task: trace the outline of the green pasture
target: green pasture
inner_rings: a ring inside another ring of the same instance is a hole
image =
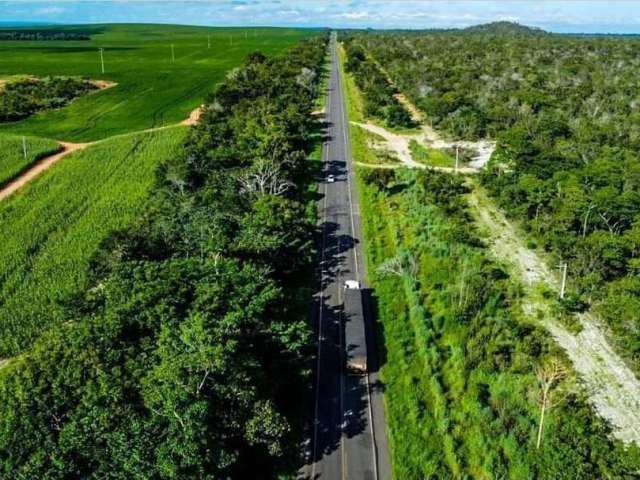
[[[278,28],[224,28],[160,25],[120,24],[114,25],[64,26],[65,30],[91,31],[91,41],[0,41],[0,78],[23,74],[38,76],[55,75],[88,77],[93,79],[117,82],[116,86],[77,99],[62,109],[39,113],[23,121],[0,126],[0,130],[68,141],[91,141],[115,135],[179,122],[201,103],[228,71],[239,65],[250,52],[260,51],[268,55],[280,54],[302,38],[316,34],[318,30],[309,30]],[[104,49],[105,74],[101,72],[100,48]]]
[[[87,149],[72,153],[14,195],[0,202],[0,236],[4,239],[0,245],[0,358],[14,355],[30,345],[42,331],[63,321],[63,302],[84,287],[89,261],[99,245],[110,232],[127,227],[143,206],[153,183],[158,164],[176,154],[187,127],[173,127],[149,133],[122,135],[100,142]]]

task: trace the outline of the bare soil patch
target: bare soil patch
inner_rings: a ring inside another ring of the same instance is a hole
[[[429,169],[446,172],[455,172],[463,174],[477,174],[484,164],[478,167],[474,159],[466,166],[459,167],[458,169],[448,167],[436,166],[429,166],[414,160],[409,147],[409,141],[415,140],[424,145],[426,143],[421,135],[405,135],[393,133],[384,128],[369,122],[365,123],[351,122],[353,124],[384,139],[382,148],[387,148],[396,154],[404,166],[411,168]],[[433,143],[429,144],[427,148],[437,148],[441,149],[455,147],[455,143],[447,142],[439,140],[437,144]],[[492,151],[487,155],[491,156]]]
[[[99,89],[102,90],[106,89],[111,88],[117,85],[117,82],[110,81],[106,80],[89,80],[90,83]]]
[[[192,111],[186,119],[179,123],[182,125],[191,126],[192,126],[196,124],[199,120],[201,115],[204,110],[204,105],[201,105]]]

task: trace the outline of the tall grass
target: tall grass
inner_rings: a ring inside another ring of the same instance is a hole
[[[17,194],[0,203],[0,231],[3,241],[0,245],[0,357],[14,355],[27,347],[40,332],[64,320],[62,302],[83,287],[88,263],[99,244],[109,232],[125,227],[139,212],[154,181],[154,173],[159,163],[173,155],[184,136],[184,128],[179,127],[150,133],[121,136],[98,144],[86,150],[71,154]]]

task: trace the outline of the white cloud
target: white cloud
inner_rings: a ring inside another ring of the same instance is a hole
[[[62,14],[67,12],[67,9],[57,6],[49,6],[47,7],[43,7],[36,9],[33,13],[36,15],[42,15],[46,16],[49,15],[54,16]]]
[[[339,14],[335,17],[340,18],[355,20],[369,18],[370,18],[370,16],[369,12],[363,11],[358,11],[354,12],[347,12]]]

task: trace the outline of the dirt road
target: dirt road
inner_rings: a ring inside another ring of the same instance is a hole
[[[10,196],[43,172],[68,155],[76,151],[84,149],[114,137],[110,137],[93,142],[83,143],[78,143],[58,141],[62,148],[62,150],[54,154],[45,157],[34,163],[31,167],[18,177],[0,189],[0,201]],[[147,133],[175,127],[179,125],[188,126],[194,125],[198,122],[204,106],[201,106],[191,112],[187,118],[179,123],[165,126],[150,128],[137,132],[133,132],[124,135],[129,135],[139,133]]]
[[[479,186],[475,186],[469,197],[472,212],[478,223],[488,235],[492,250],[497,258],[511,266],[511,271],[525,287],[523,309],[528,316],[539,321],[568,356],[586,389],[591,403],[600,416],[610,422],[615,437],[626,443],[635,442],[640,444],[640,382],[609,343],[597,318],[589,312],[575,316],[581,327],[580,333],[573,333],[555,318],[548,304],[536,294],[535,287],[541,283],[557,292],[560,288],[558,280],[543,259],[524,245],[523,237],[486,196]]]
[[[17,178],[6,185],[0,190],[0,201],[11,195],[41,173],[49,168],[55,163],[64,157],[75,151],[86,148],[91,143],[81,143],[59,142],[62,147],[61,151],[46,157],[37,162],[29,169]]]
[[[201,105],[192,111],[186,119],[179,123],[182,125],[189,126],[191,126],[197,124],[204,109],[204,105]]]

